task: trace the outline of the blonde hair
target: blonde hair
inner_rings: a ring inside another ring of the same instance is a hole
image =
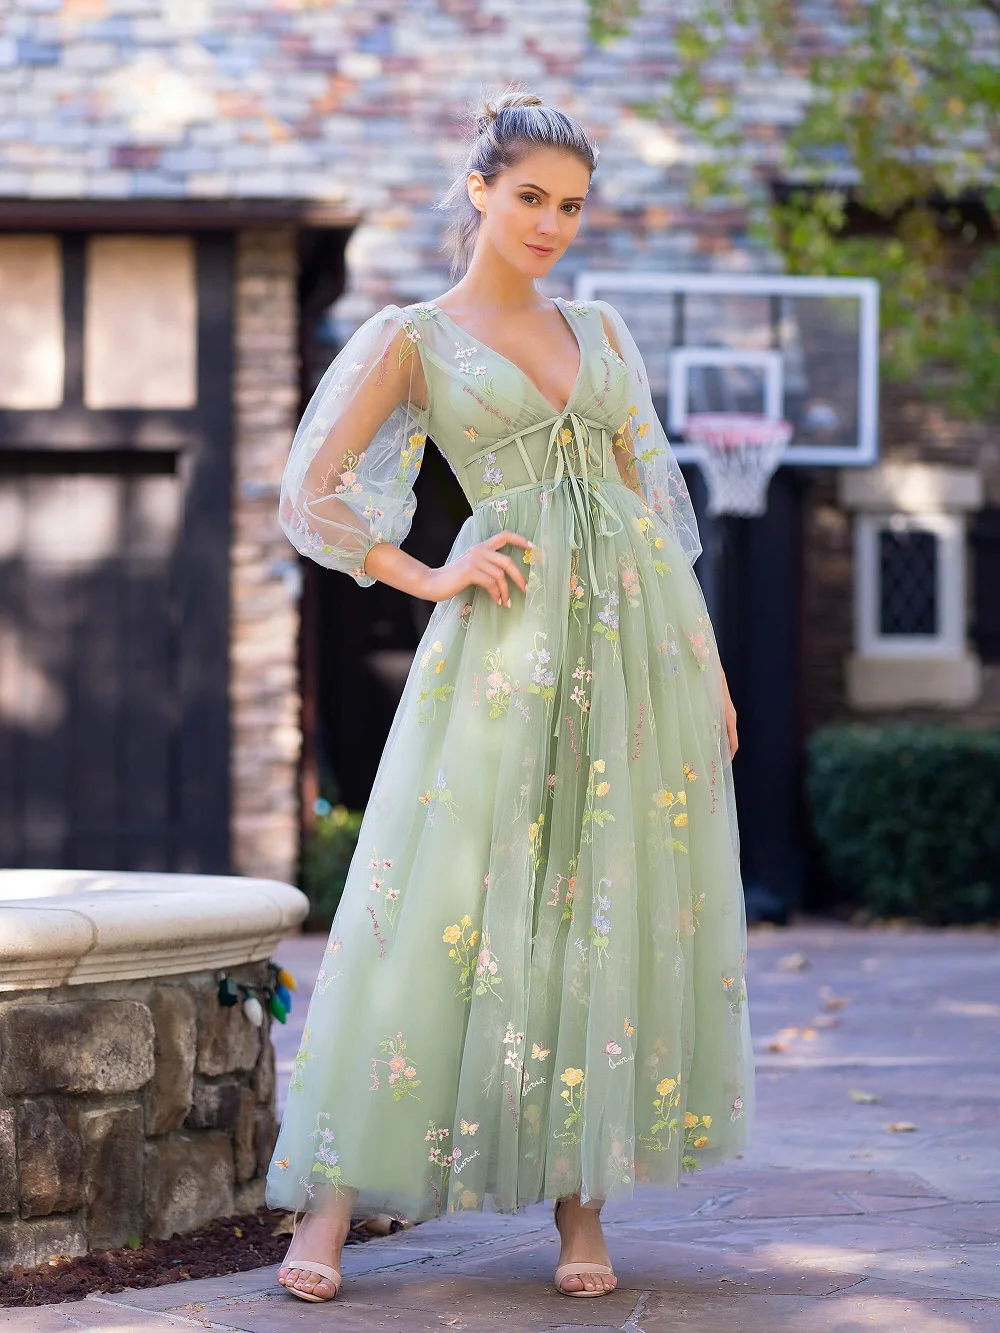
[[[545,106],[539,97],[516,87],[510,87],[494,99],[485,99],[470,111],[464,164],[437,207],[451,215],[442,247],[450,254],[451,277],[457,278],[467,269],[473,250],[481,216],[468,197],[467,182],[470,172],[479,172],[487,183],[538,147],[558,148],[573,153],[592,174],[596,166],[599,150],[578,122],[557,108]]]

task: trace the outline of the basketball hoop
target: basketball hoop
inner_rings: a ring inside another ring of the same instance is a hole
[[[727,514],[751,517],[765,513],[767,488],[771,477],[783,458],[793,433],[792,424],[786,420],[751,414],[704,412],[688,416],[684,425],[685,438],[695,447],[697,460],[705,478],[709,493],[708,512],[714,516]]]

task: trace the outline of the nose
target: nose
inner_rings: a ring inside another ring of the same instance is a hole
[[[539,219],[536,229],[540,235],[551,236],[558,234],[558,223],[554,213],[546,212]]]

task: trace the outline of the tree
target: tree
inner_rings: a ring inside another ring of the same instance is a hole
[[[696,17],[677,20],[674,31],[678,68],[661,100],[636,107],[640,113],[666,120],[694,137],[703,150],[688,187],[693,204],[730,203],[746,207],[751,237],[781,255],[790,273],[873,276],[881,282],[882,370],[887,379],[918,381],[953,412],[970,417],[1000,414],[1000,0],[831,0],[823,50],[804,57],[807,7],[814,28],[817,8],[800,0],[697,0]],[[744,74],[804,76],[807,88],[801,121],[781,139],[775,162],[757,167],[749,162],[739,86],[719,65],[741,51]],[[592,37],[604,44],[627,32],[640,13],[640,0],[589,0]],[[762,189],[770,170],[779,189]]]

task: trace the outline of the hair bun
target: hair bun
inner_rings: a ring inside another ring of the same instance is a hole
[[[475,121],[477,133],[482,133],[495,123],[500,113],[507,110],[543,105],[542,99],[533,94],[508,89],[493,101],[487,100],[483,102]]]

